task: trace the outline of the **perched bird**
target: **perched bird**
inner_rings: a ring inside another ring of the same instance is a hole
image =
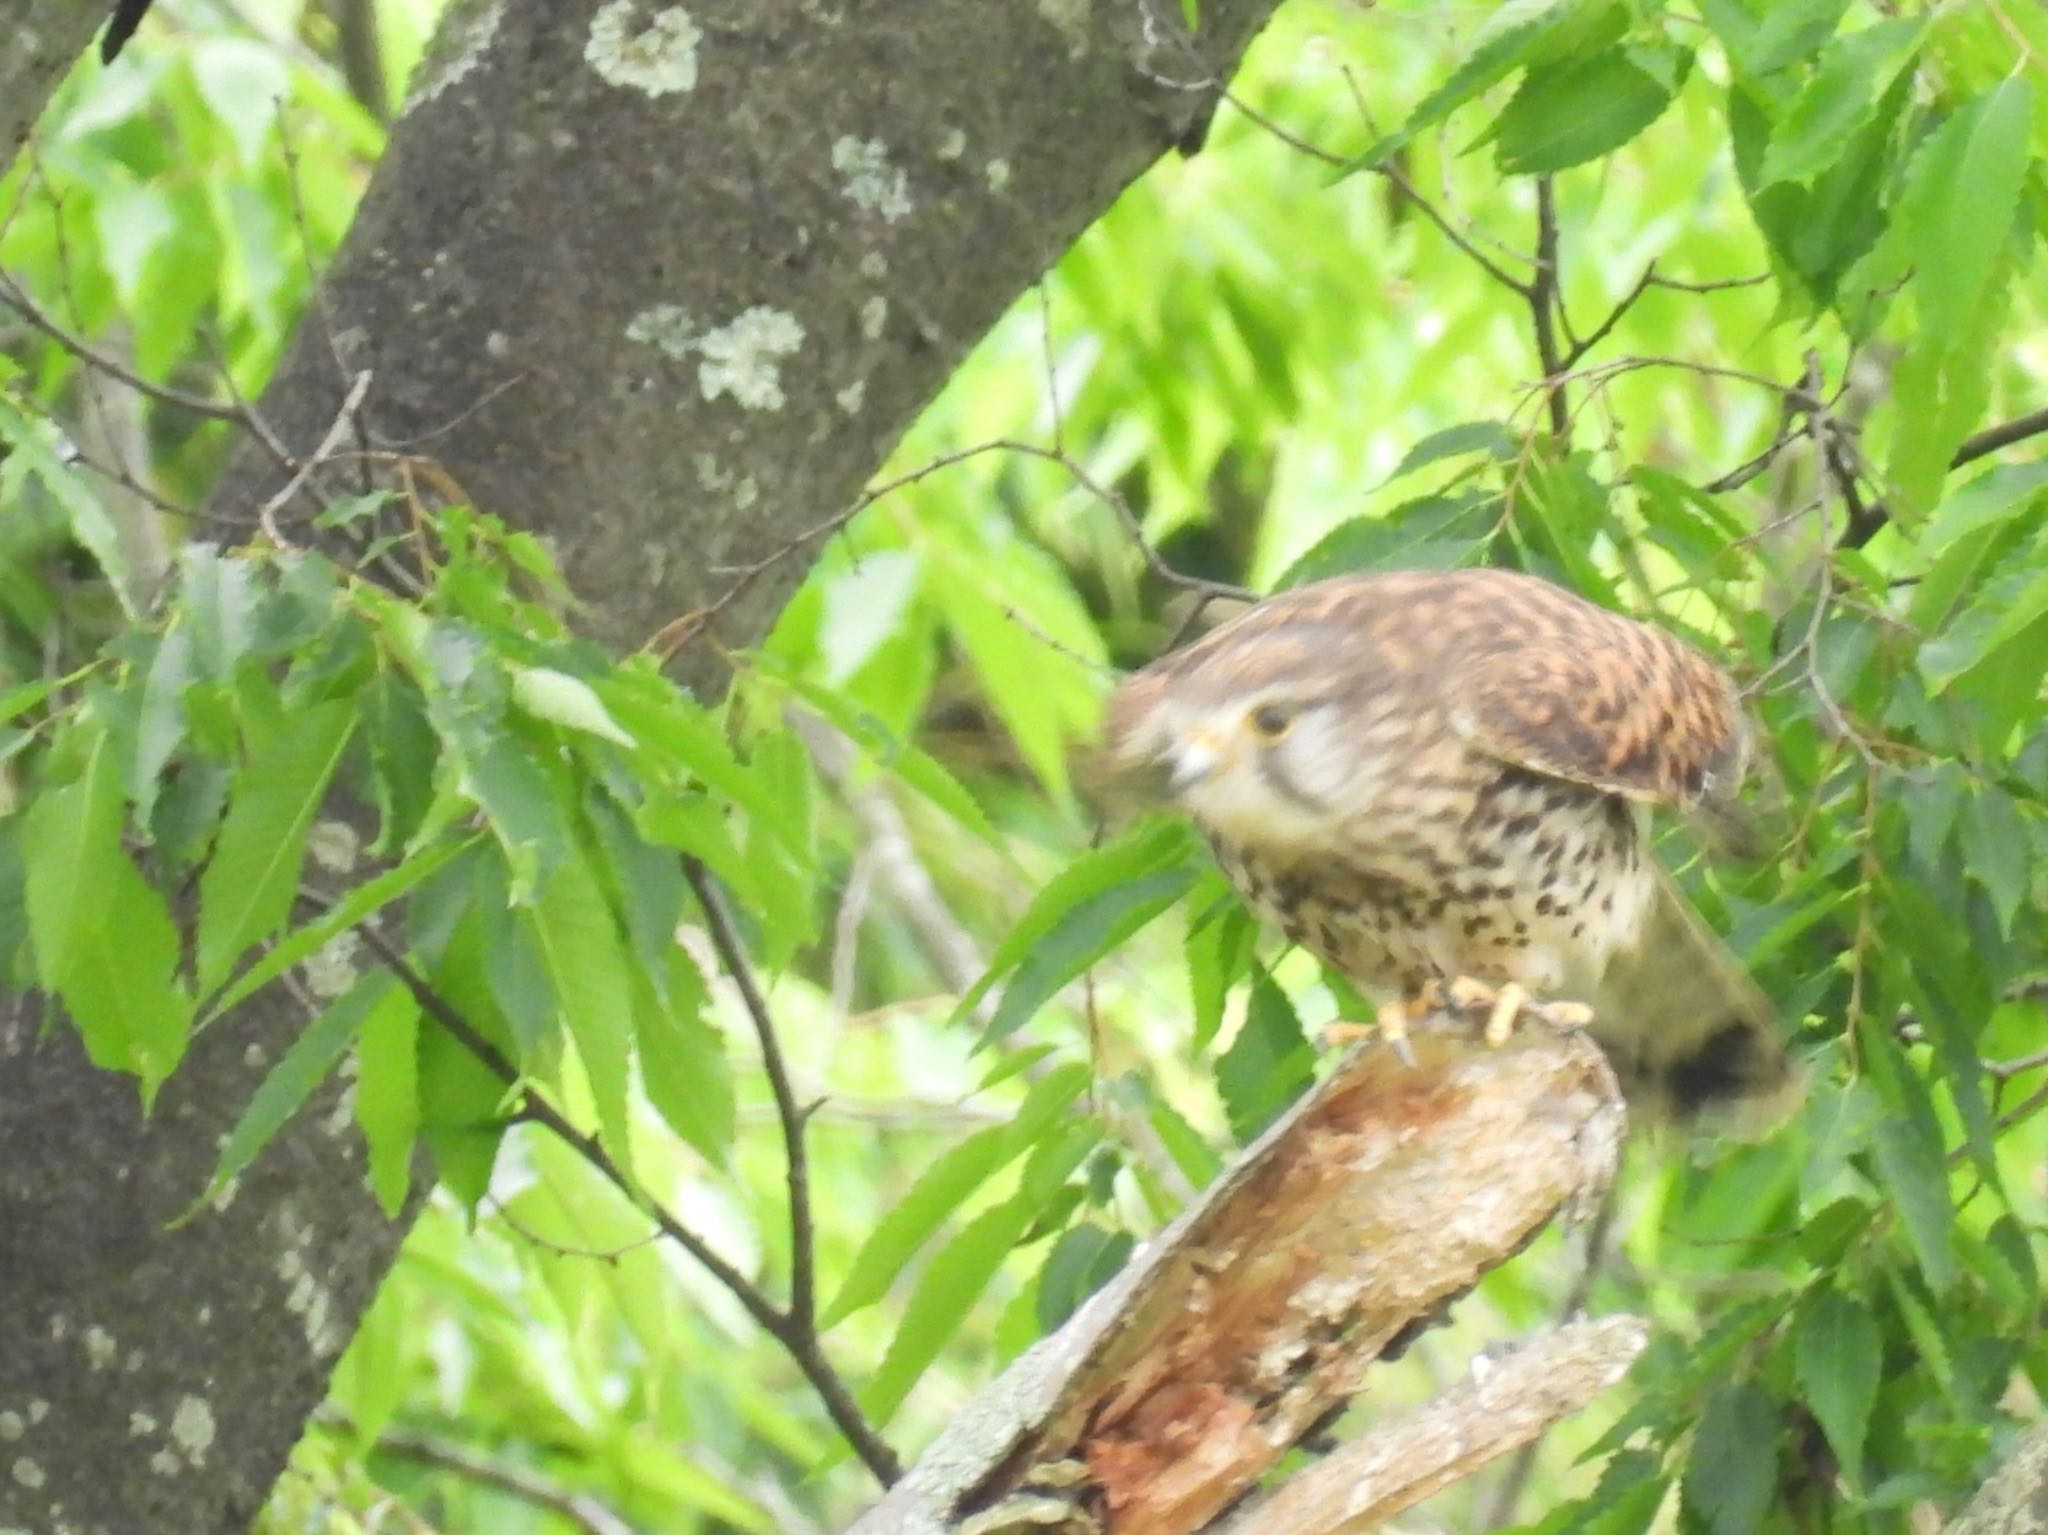
[[[1683,642],[1523,573],[1473,569],[1398,572],[1331,579],[1274,596],[1123,681],[1108,710],[1104,762],[1111,781],[1159,795],[1198,824],[1232,882],[1254,910],[1382,1002],[1379,1023],[1390,1035],[1443,1000],[1489,1007],[1488,1036],[1498,1042],[1521,1011],[1591,1026],[1637,1108],[1752,1127],[1780,1115],[1797,1088],[1771,1005],[1648,853],[1640,805],[1666,804],[1709,820],[1730,818],[1751,751],[1748,725],[1728,676]]]

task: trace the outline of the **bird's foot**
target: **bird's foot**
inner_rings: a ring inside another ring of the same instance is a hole
[[[1379,1006],[1372,1025],[1337,1020],[1324,1026],[1323,1035],[1326,1044],[1333,1047],[1353,1043],[1364,1038],[1376,1038],[1395,1052],[1405,1065],[1414,1066],[1417,1061],[1409,1041],[1410,1025],[1445,1007],[1445,992],[1440,982],[1430,981],[1415,993]]]
[[[1450,1006],[1463,1012],[1485,1012],[1483,1040],[1490,1049],[1506,1044],[1518,1019],[1528,1017],[1556,1031],[1569,1032],[1583,1028],[1592,1022],[1593,1011],[1584,1004],[1565,1001],[1538,1002],[1532,999],[1524,987],[1511,981],[1497,987],[1469,976],[1457,976],[1444,989]]]

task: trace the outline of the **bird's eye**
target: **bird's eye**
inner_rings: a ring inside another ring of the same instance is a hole
[[[1254,731],[1268,739],[1277,739],[1287,731],[1293,720],[1293,713],[1281,705],[1267,704],[1255,709],[1250,717]]]

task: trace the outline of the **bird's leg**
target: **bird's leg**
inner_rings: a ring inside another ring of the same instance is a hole
[[[1447,1006],[1445,992],[1441,981],[1429,979],[1399,998],[1381,1004],[1376,1010],[1374,1023],[1370,1026],[1339,1021],[1327,1024],[1323,1032],[1326,1043],[1333,1045],[1348,1043],[1360,1038],[1375,1036],[1395,1051],[1405,1065],[1414,1066],[1416,1062],[1409,1040],[1410,1025]]]
[[[1592,1021],[1592,1010],[1583,1004],[1563,1001],[1535,1002],[1524,987],[1512,980],[1497,987],[1475,978],[1461,975],[1448,982],[1447,993],[1451,1005],[1463,1011],[1486,1011],[1483,1038],[1489,1049],[1505,1045],[1518,1018],[1528,1016],[1560,1032],[1583,1028]]]

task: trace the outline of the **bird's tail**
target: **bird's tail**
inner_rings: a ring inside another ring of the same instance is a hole
[[[1631,1108],[1651,1119],[1676,1119],[1743,1136],[1758,1135],[1780,1123],[1798,1103],[1802,1077],[1787,1052],[1775,1010],[1718,936],[1707,927],[1665,870],[1657,870],[1657,888],[1639,940],[1618,954],[1595,990],[1593,1033],[1609,1054]]]

